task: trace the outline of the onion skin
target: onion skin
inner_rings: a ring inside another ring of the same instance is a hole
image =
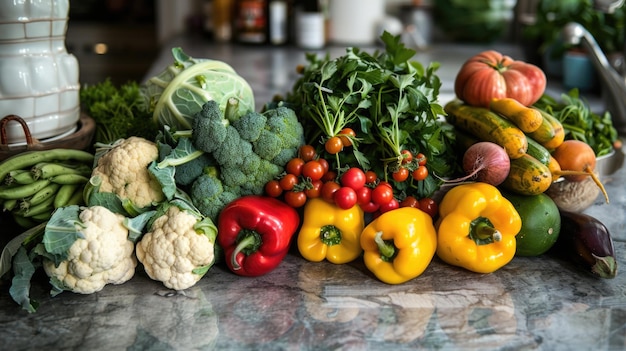
[[[463,168],[467,175],[478,181],[487,183],[496,186],[500,185],[505,180],[509,173],[510,169],[510,159],[505,149],[495,143],[482,141],[471,145],[465,152],[463,158]]]
[[[617,262],[612,237],[605,225],[595,218],[586,214],[560,210],[561,220],[561,232],[556,242],[552,247],[549,252],[554,255],[567,260],[571,262],[583,270],[601,278],[614,278],[617,273]]]

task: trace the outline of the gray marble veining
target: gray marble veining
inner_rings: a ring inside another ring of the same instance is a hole
[[[35,314],[25,313],[10,299],[6,282],[0,283],[0,347],[9,350],[49,349],[54,350],[331,350],[411,350],[420,349],[455,350],[626,350],[626,274],[620,270],[626,265],[626,188],[626,167],[622,167],[603,179],[612,200],[607,205],[600,195],[594,205],[585,211],[605,223],[614,236],[620,271],[616,279],[602,280],[580,271],[568,263],[549,256],[517,258],[493,274],[477,274],[449,266],[435,258],[423,275],[404,284],[388,285],[375,280],[359,259],[349,265],[307,262],[293,249],[277,269],[265,276],[250,278],[236,276],[223,265],[215,266],[195,287],[176,293],[149,279],[140,267],[131,281],[118,286],[108,286],[98,293],[82,295],[66,292],[50,298],[46,278],[41,276],[34,282],[31,294],[42,304]],[[295,64],[304,62],[303,53],[296,49],[259,49],[212,45],[180,38],[174,45],[180,45],[192,56],[217,58],[230,62],[251,84],[261,105],[276,93],[283,93],[295,78]],[[452,91],[449,83],[470,47],[435,47],[431,51],[418,53],[418,59],[425,63],[435,59],[443,64],[440,70],[445,90]],[[155,63],[154,70],[158,71],[170,60],[165,50]]]

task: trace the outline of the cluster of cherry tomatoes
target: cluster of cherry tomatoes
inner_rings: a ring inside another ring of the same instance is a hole
[[[379,178],[375,172],[370,170],[365,171],[358,167],[351,167],[340,170],[329,169],[329,164],[326,159],[319,157],[314,147],[310,145],[303,145],[299,150],[298,155],[286,164],[285,171],[279,178],[269,181],[265,186],[265,192],[268,196],[280,198],[289,205],[295,208],[303,206],[309,198],[321,197],[326,201],[334,204],[343,209],[349,209],[358,204],[365,213],[383,213],[402,206],[410,206],[422,209],[433,217],[437,213],[436,203],[429,198],[418,200],[411,196],[407,196],[400,202],[394,195],[394,189],[390,183]]]

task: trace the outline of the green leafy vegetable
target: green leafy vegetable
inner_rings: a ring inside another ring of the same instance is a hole
[[[158,124],[152,122],[152,115],[142,93],[139,83],[131,81],[116,87],[109,78],[104,81],[93,85],[84,85],[80,91],[80,98],[81,108],[96,121],[96,129],[93,141],[107,144],[129,136],[140,136],[152,141],[158,131]]]
[[[405,47],[399,37],[385,32],[381,37],[386,51],[369,53],[356,48],[347,48],[345,55],[332,59],[327,55],[321,58],[313,54],[306,54],[308,64],[302,69],[302,75],[287,95],[286,102],[296,110],[304,127],[307,143],[315,145],[329,137],[336,135],[343,126],[351,127],[357,134],[358,146],[352,154],[342,153],[334,166],[338,168],[345,164],[356,163],[365,169],[372,169],[385,179],[397,163],[401,162],[401,149],[408,149],[415,153],[420,152],[426,155],[430,172],[442,177],[448,176],[457,170],[453,130],[443,122],[441,116],[445,115],[443,108],[437,101],[441,82],[436,74],[439,64],[434,62],[425,67],[417,61],[412,61],[416,51]],[[430,196],[441,184],[439,179],[430,175],[425,182],[405,182],[394,184],[400,191],[421,197]]]
[[[588,104],[579,95],[578,89],[573,89],[561,95],[561,100],[559,101],[554,97],[545,94],[535,105],[556,117],[563,125],[565,132],[565,139],[581,140],[591,146],[597,157],[612,153],[614,144],[618,138],[618,132],[614,127],[610,113],[607,111],[602,114],[598,114],[593,112]]]

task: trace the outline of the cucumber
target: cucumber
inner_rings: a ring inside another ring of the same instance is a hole
[[[503,147],[511,159],[518,158],[527,153],[528,144],[526,135],[517,127],[511,122],[486,108],[471,106],[463,103],[457,100],[453,100],[445,105],[444,109],[447,114],[446,120],[454,126],[471,134],[482,141],[490,141]]]
[[[533,157],[546,166],[550,165],[551,160],[550,159],[551,155],[549,151],[539,143],[532,138],[528,138],[528,146],[527,153]]]
[[[535,195],[543,193],[549,188],[552,182],[552,174],[547,166],[528,154],[526,154],[521,157],[516,159],[511,159],[509,173],[507,177],[501,185],[505,189],[518,194],[525,195]]]

